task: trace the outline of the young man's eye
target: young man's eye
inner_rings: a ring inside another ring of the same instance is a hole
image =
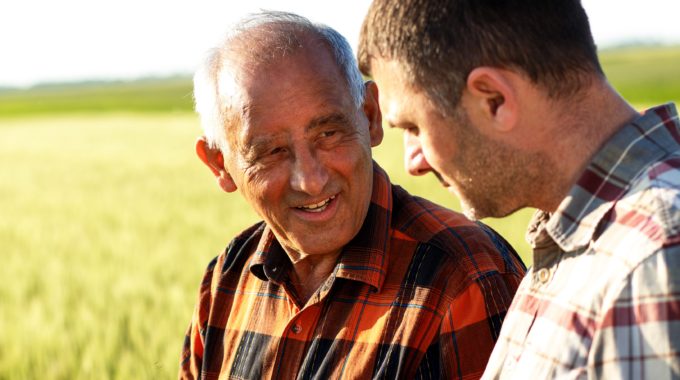
[[[406,133],[414,136],[418,136],[419,132],[419,128],[414,126],[410,126],[412,127],[408,127],[404,128],[404,133]]]

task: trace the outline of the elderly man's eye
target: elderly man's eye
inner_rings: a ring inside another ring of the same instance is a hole
[[[287,150],[285,148],[281,147],[276,147],[271,150],[269,154],[272,155],[281,154],[279,153],[283,153]]]
[[[328,130],[330,131],[325,131],[320,134],[321,137],[330,137],[334,136],[337,132],[334,130]]]

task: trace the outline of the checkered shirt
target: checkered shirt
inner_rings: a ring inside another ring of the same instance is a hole
[[[484,375],[484,379],[543,379],[554,378],[577,379],[680,379],[680,126],[675,105],[667,104],[650,110],[618,131],[596,154],[580,178],[553,215],[537,212],[526,236],[534,249],[534,265],[520,285]]]
[[[268,227],[262,222],[243,232],[230,243],[225,252],[210,263],[201,284],[197,305],[187,334],[181,359],[180,378],[225,379],[388,379],[445,378],[468,379],[480,377],[496,340],[504,316],[524,273],[524,267],[513,249],[498,235],[481,223],[473,223],[456,213],[409,194],[398,186],[391,185],[385,172],[374,164],[373,194],[367,217],[358,235],[346,245],[332,273],[305,305],[297,303],[288,276],[292,264]]]

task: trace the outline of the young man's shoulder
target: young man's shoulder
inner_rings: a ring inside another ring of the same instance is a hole
[[[632,266],[647,259],[649,255],[661,250],[680,245],[680,154],[674,154],[651,164],[631,182],[628,190],[613,206],[611,210],[601,223],[601,228],[594,243],[597,248],[608,252],[612,255],[626,261]]]

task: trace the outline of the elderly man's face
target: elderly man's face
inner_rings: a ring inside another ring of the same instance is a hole
[[[226,168],[235,184],[247,200],[272,229],[277,238],[287,251],[310,255],[335,254],[356,235],[363,223],[370,203],[372,184],[372,168],[371,147],[379,144],[383,139],[375,84],[368,85],[366,100],[363,107],[356,107],[340,72],[326,49],[320,48],[312,51],[301,51],[281,59],[265,68],[252,70],[243,76],[240,82],[240,103],[245,115],[231,142],[231,150],[225,157]]]

